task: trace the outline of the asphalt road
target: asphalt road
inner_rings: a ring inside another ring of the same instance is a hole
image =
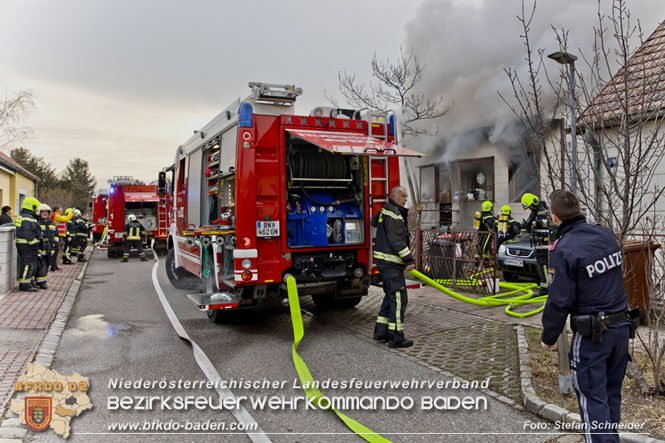
[[[105,258],[105,253],[95,252],[55,358],[54,369],[67,376],[75,372],[90,378],[90,395],[94,408],[73,419],[71,441],[250,441],[244,433],[181,434],[160,429],[131,433],[108,430],[115,423],[160,423],[163,428],[170,422],[200,424],[208,421],[236,423],[228,410],[161,410],[157,401],[152,410],[111,410],[108,405],[114,396],[204,396],[219,401],[214,389],[154,389],[112,388],[113,381],[207,381],[193,357],[191,346],[176,335],[159,301],[151,280],[153,261],[141,262],[132,257],[127,264]],[[476,390],[430,389],[322,389],[325,395],[349,398],[367,396],[394,396],[400,399],[411,397],[415,404],[410,410],[346,410],[345,414],[394,442],[465,441],[545,441],[555,436],[540,434],[524,435],[526,422],[543,423],[535,416],[519,411]],[[185,298],[187,291],[176,290],[169,283],[161,260],[158,276],[166,296],[188,333],[206,353],[224,380],[271,381],[284,388],[231,389],[236,396],[251,396],[256,398],[304,396],[303,389],[293,386],[297,377],[291,354],[293,336],[288,309],[276,302],[265,303],[255,314],[243,316],[231,324],[215,325]],[[445,381],[450,379],[352,332],[319,322],[316,317],[304,316],[305,337],[299,350],[315,379],[376,381],[391,380]],[[302,403],[297,410],[257,408],[244,404],[271,440],[277,442],[327,442],[364,441],[355,435],[330,411],[305,408]],[[426,396],[487,398],[487,410],[422,410],[420,402]],[[52,431],[28,434],[27,441],[62,441]]]

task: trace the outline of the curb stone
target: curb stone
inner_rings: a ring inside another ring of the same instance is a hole
[[[87,260],[83,265],[81,271],[72,283],[60,306],[54,319],[43,337],[33,361],[33,363],[40,364],[47,368],[51,367],[62,334],[65,328],[83,279],[85,275],[89,261],[92,257],[93,250],[87,256]],[[28,430],[18,423],[18,415],[8,408],[5,418],[0,424],[0,443],[23,443]],[[15,394],[14,399],[20,399],[25,396],[20,394]]]
[[[559,421],[571,424],[581,424],[581,418],[579,414],[571,412],[557,405],[547,403],[538,397],[531,383],[531,368],[528,364],[530,359],[523,325],[516,325],[515,328],[517,335],[521,384],[521,392],[524,404],[527,410],[539,416],[551,421],[555,422]],[[620,441],[628,443],[665,443],[665,441],[653,438],[643,434],[623,433],[619,433]]]

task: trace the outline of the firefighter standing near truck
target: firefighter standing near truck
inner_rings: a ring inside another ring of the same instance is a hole
[[[581,214],[579,200],[570,191],[556,190],[550,196],[552,220],[558,228],[559,239],[551,246],[549,277],[550,290],[542,317],[543,329],[541,339],[543,347],[550,349],[564,329],[568,315],[572,314],[571,325],[574,333],[569,353],[571,373],[578,400],[586,442],[610,441],[619,442],[617,430],[620,423],[621,389],[628,359],[629,338],[634,336],[640,309],[627,311],[628,302],[622,271],[622,253],[613,233],[609,228],[588,224]]]
[[[78,262],[86,262],[84,254],[86,249],[89,237],[89,226],[87,222],[83,217],[80,210],[75,209],[76,237]]]
[[[377,227],[375,246],[373,256],[381,275],[383,289],[385,294],[376,322],[374,334],[374,339],[382,342],[389,341],[389,348],[405,348],[413,345],[413,341],[404,338],[404,317],[408,301],[404,271],[414,269],[414,261],[409,246],[408,211],[404,206],[408,197],[405,187],[398,186],[393,189],[388,202],[379,213],[372,219],[372,225]]]
[[[42,289],[48,289],[47,281],[47,277],[53,252],[57,250],[55,240],[57,236],[56,226],[50,218],[51,212],[51,207],[45,204],[41,204],[38,209],[39,218],[38,223],[44,240],[40,243],[40,255],[35,275],[36,285]]]
[[[16,246],[20,259],[20,263],[18,271],[19,290],[27,292],[36,292],[37,288],[32,285],[39,257],[39,246],[43,239],[42,233],[38,225],[36,212],[40,204],[38,200],[33,197],[27,197],[23,202],[22,207],[16,219],[15,224]]]
[[[66,226],[65,247],[63,251],[63,264],[69,265],[73,263],[73,259],[76,255],[75,249],[76,245],[75,241],[76,237],[75,226],[73,222],[74,213],[74,209],[68,208],[65,212],[65,216],[71,219],[65,224]]]
[[[135,214],[130,214],[127,218],[128,222],[125,226],[124,231],[125,236],[123,257],[121,262],[128,262],[129,253],[132,248],[138,249],[139,255],[142,262],[147,260],[143,247],[143,236],[145,232],[145,229],[141,223],[137,221]]]
[[[549,212],[549,207],[544,201],[540,201],[536,195],[529,193],[525,193],[521,199],[523,209],[532,211],[522,227],[530,232],[532,245],[534,246],[540,285],[539,295],[548,295],[548,290],[547,273],[549,242],[549,229],[550,225]]]

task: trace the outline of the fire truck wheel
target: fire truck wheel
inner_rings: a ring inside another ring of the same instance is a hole
[[[519,279],[519,277],[509,272],[505,271],[503,273],[503,277],[506,282],[517,282]]]
[[[196,289],[201,282],[197,277],[182,268],[176,268],[175,265],[174,249],[170,249],[168,253],[165,265],[166,269],[166,273],[172,285],[177,289]]]

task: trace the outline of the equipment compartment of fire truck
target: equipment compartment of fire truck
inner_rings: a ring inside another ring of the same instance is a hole
[[[422,156],[396,144],[394,115],[316,107],[308,116],[294,115],[294,102],[303,91],[291,85],[250,83],[251,95],[243,101],[238,99],[177,149],[174,163],[159,174],[159,193],[172,193],[173,211],[168,243],[167,274],[175,288],[201,290],[187,296],[214,321],[219,322],[226,316],[223,312],[240,308],[253,308],[269,294],[284,296],[286,275],[294,275],[301,295],[311,295],[317,307],[354,307],[366,293],[377,270],[372,260],[373,233],[369,221],[383,206],[391,189],[399,184],[399,156]]]
[[[107,253],[109,258],[116,258],[122,255],[124,240],[124,230],[128,215],[134,214],[138,222],[142,224],[146,231],[146,235],[143,240],[144,244],[150,245],[153,239],[155,240],[155,248],[158,252],[166,250],[166,240],[168,236],[168,216],[169,208],[166,196],[157,192],[157,185],[146,185],[142,182],[129,176],[118,176],[109,181],[110,185],[107,200],[107,239],[108,246]]]

